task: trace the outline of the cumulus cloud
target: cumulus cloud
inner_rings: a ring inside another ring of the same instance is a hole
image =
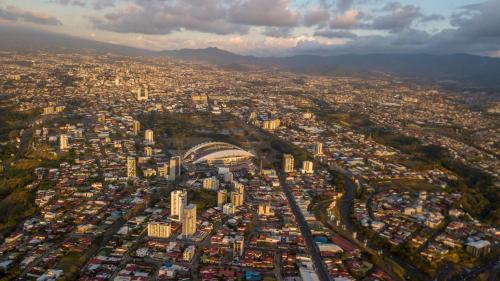
[[[442,20],[445,18],[442,15],[434,14],[427,15],[422,12],[420,7],[415,5],[404,5],[399,2],[390,2],[381,9],[379,10],[368,10],[361,11],[353,8],[345,10],[337,10],[336,15],[330,23],[330,28],[335,29],[364,29],[368,30],[372,29],[379,30],[384,30],[392,32],[396,32],[410,28],[413,28],[413,24],[418,21],[422,23],[426,22]],[[351,4],[342,7],[351,7],[353,2],[348,2]]]
[[[2,18],[11,21],[21,21],[43,25],[48,25],[57,26],[62,25],[62,22],[57,18],[44,13],[22,9],[14,6],[7,6],[4,8],[0,7],[0,18]]]
[[[299,18],[299,13],[290,9],[289,6],[289,0],[241,0],[236,2],[228,9],[229,20],[234,23],[259,26],[296,26]]]
[[[85,7],[89,6],[96,10],[100,10],[108,7],[112,7],[116,4],[114,0],[86,0],[88,1],[82,0],[53,0],[54,2],[64,6],[74,6]]]
[[[183,29],[219,34],[247,33],[249,28],[247,26],[231,23],[226,20],[227,11],[220,1],[214,0],[197,0],[171,1],[167,2],[159,0],[136,0],[134,4],[127,7],[104,14],[104,16],[95,16],[90,18],[95,28],[107,30],[122,33],[163,34],[166,34]]]
[[[355,27],[358,23],[358,18],[361,14],[356,10],[348,10],[344,12],[345,13],[339,15],[333,19],[330,23],[330,28],[339,29],[349,29]]]
[[[344,44],[339,45],[339,44],[332,45],[317,43],[299,44],[294,50],[295,53],[319,54],[337,54],[356,53],[360,54],[373,53],[405,53],[418,52],[426,47],[431,37],[427,32],[412,29],[408,29],[398,33],[392,33],[386,36],[382,35],[358,36],[352,40]]]
[[[436,53],[461,52],[498,55],[500,43],[500,0],[479,0],[478,4],[468,5],[449,11],[453,14],[447,17],[437,14],[428,13],[419,6],[419,0],[409,5],[408,1],[392,0],[310,0],[306,1],[292,0],[45,0],[49,2],[83,7],[92,11],[85,13],[95,29],[111,31],[114,38],[129,38],[124,33],[136,33],[136,41],[149,46],[155,45],[155,40],[163,44],[169,40],[177,40],[180,47],[184,44],[190,47],[215,45],[223,47],[230,43],[234,51],[241,47],[248,53],[253,48],[262,54],[266,48],[277,50],[281,48],[291,48],[292,52],[323,53],[423,52]],[[16,21],[32,22],[50,25],[61,25],[58,19],[44,14],[21,10],[11,7],[3,8],[0,3],[0,18]],[[187,40],[185,36],[167,35],[175,32],[186,30],[204,32],[212,35]],[[299,39],[299,31],[303,34],[313,34],[308,37]],[[447,24],[434,25],[433,21],[446,21]],[[265,36],[254,36],[253,30]],[[232,43],[226,42],[231,37]]]
[[[322,7],[312,7],[305,12],[304,17],[304,25],[308,26],[308,27],[316,25],[321,25],[329,21],[330,17],[330,12]]]
[[[314,36],[319,36],[327,38],[355,38],[358,36],[354,33],[349,31],[341,30],[319,30],[314,33]]]
[[[430,15],[426,15],[422,17],[421,17],[420,21],[422,22],[439,21],[445,20],[445,17],[441,15],[437,14],[432,14]]]
[[[460,12],[452,15],[450,24],[458,29],[457,35],[469,38],[500,38],[500,1],[491,0],[482,3],[471,5],[463,6]]]
[[[412,28],[408,21],[403,21],[404,28],[393,29],[386,35],[359,36],[341,45],[333,45],[317,42],[300,43],[293,49],[294,53],[322,54],[365,53],[429,53],[436,54],[467,53],[497,56],[500,44],[500,2],[494,0],[490,0],[478,4],[465,6],[451,16],[450,23],[452,27],[433,33],[423,30]],[[388,28],[393,25],[383,25],[383,28]]]
[[[110,7],[113,7],[115,4],[114,0],[95,0],[93,4],[93,7],[95,10],[99,10]]]
[[[349,10],[354,2],[354,0],[337,0],[337,7],[340,11],[344,11]]]
[[[377,17],[373,20],[372,26],[374,29],[393,30],[401,30],[407,28],[418,18],[423,16],[420,10],[420,8],[414,5],[403,5],[398,2],[392,2],[387,5],[384,9],[390,12],[388,15],[384,15]]]
[[[67,6],[70,5],[83,7],[87,5],[86,4],[85,1],[81,0],[55,0],[53,1],[59,4]]]
[[[295,27],[298,23],[299,13],[290,9],[288,0],[248,0],[230,1],[208,0],[174,0],[170,1],[156,0],[135,0],[125,8],[116,9],[103,15],[95,15],[90,18],[95,28],[123,33],[166,34],[183,29],[218,34],[247,34],[251,26],[280,27]]]
[[[292,33],[293,29],[294,28],[286,27],[268,27],[264,30],[263,34],[267,36],[274,37],[290,37]]]

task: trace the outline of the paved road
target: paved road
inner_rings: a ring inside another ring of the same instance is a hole
[[[346,226],[346,230],[352,233],[357,232],[359,241],[364,241],[365,238],[360,233],[358,228],[352,222],[350,215],[352,202],[355,196],[356,185],[351,180],[353,176],[350,172],[337,166],[332,164],[330,168],[342,174],[344,178],[345,193],[339,207],[340,217],[342,224]],[[387,251],[383,251],[384,254],[380,257],[398,265],[405,269],[406,273],[414,280],[430,280],[430,277],[411,264],[391,254]],[[383,249],[368,241],[367,248],[377,252]],[[361,180],[362,185],[364,184]]]
[[[4,163],[5,167],[6,167],[12,163],[14,163],[20,159],[25,155],[29,148],[29,145],[33,136],[33,127],[34,127],[36,123],[42,124],[47,118],[51,117],[47,115],[37,116],[34,120],[33,119],[29,125],[29,127],[25,128],[23,132],[20,137],[20,141],[19,148],[16,153],[14,157],[10,160],[9,160]]]
[[[493,280],[495,279],[498,274],[498,272],[500,265],[500,260],[496,260],[498,261],[493,261],[483,265],[477,267],[473,269],[468,272],[464,272],[460,274],[456,275],[449,279],[451,281],[463,281],[472,280],[482,273],[489,270],[492,270],[490,278],[494,278]]]
[[[33,131],[31,127],[25,129],[20,137],[20,141],[19,148],[13,158],[4,162],[5,167],[6,167],[12,163],[14,163],[19,160],[19,159],[25,155],[28,149],[30,141],[32,137],[32,131]]]
[[[313,239],[311,231],[300,210],[298,206],[292,193],[286,184],[284,175],[280,173],[280,181],[289,203],[292,211],[298,223],[307,247],[312,257],[313,262],[315,266],[316,273],[321,281],[331,281],[330,276],[326,267],[322,260],[319,249]]]

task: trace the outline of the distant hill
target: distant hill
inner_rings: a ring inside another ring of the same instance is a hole
[[[482,88],[500,88],[500,59],[466,54],[441,55],[419,54],[380,54],[323,56],[307,55],[299,55],[287,57],[276,57],[260,58],[252,56],[243,56],[215,48],[205,49],[185,49],[173,51],[163,51],[161,54],[182,59],[204,61],[221,65],[240,64],[250,64],[268,67],[276,67],[299,73],[343,75],[351,75],[373,73],[384,73],[405,78],[421,80],[450,85],[458,84],[462,86]]]
[[[42,51],[47,52],[57,52],[61,53],[68,52],[96,53],[100,54],[111,53],[122,55],[152,55],[154,52],[142,49],[135,48],[114,44],[107,43],[70,36],[62,34],[25,28],[0,25],[0,51],[7,51],[30,52]]]
[[[156,52],[152,51],[96,41],[49,32],[9,26],[0,25],[0,51],[16,51],[27,52],[31,51],[96,53],[101,54],[112,53],[120,55],[155,56],[167,56],[186,60],[203,61],[223,66],[225,69],[244,71],[255,67],[276,68],[299,73],[333,75],[331,76],[356,75],[364,77],[384,74],[398,76],[403,78],[422,81],[435,82],[448,86],[466,87],[486,89],[500,89],[500,59],[465,54],[443,55],[417,54],[375,54],[357,55],[351,54],[332,56],[300,55],[285,57],[265,57],[245,56],[236,54],[216,48],[196,49],[186,49]]]
[[[212,63],[221,65],[240,64],[253,64],[260,60],[256,57],[250,56],[244,56],[236,54],[223,50],[213,47],[204,49],[185,49],[166,51],[160,51],[159,54],[172,57],[188,60],[193,60],[204,61]]]

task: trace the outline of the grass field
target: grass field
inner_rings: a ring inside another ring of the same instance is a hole
[[[197,212],[201,213],[203,211],[212,207],[215,207],[217,203],[217,194],[213,191],[202,189],[198,189],[188,193],[188,201],[197,205]]]
[[[338,123],[338,124],[349,127],[367,127],[372,125],[372,124],[368,117],[360,114],[344,113],[323,112],[319,112],[318,117],[328,122]]]
[[[384,181],[374,183],[378,190],[383,189],[393,188],[398,190],[417,191],[435,191],[440,188],[435,185],[431,184],[425,180],[414,179],[414,180],[403,179],[399,180]]]

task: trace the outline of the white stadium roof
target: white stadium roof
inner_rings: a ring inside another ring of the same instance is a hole
[[[212,160],[224,158],[237,157],[253,157],[255,156],[251,153],[243,150],[229,149],[231,150],[226,150],[218,151],[208,154],[200,158],[193,162],[195,164],[201,163],[208,160]]]
[[[193,147],[186,152],[183,157],[183,163],[201,164],[220,161],[225,162],[236,162],[247,159],[255,157],[255,155],[235,145],[223,142],[205,142],[197,145]]]

